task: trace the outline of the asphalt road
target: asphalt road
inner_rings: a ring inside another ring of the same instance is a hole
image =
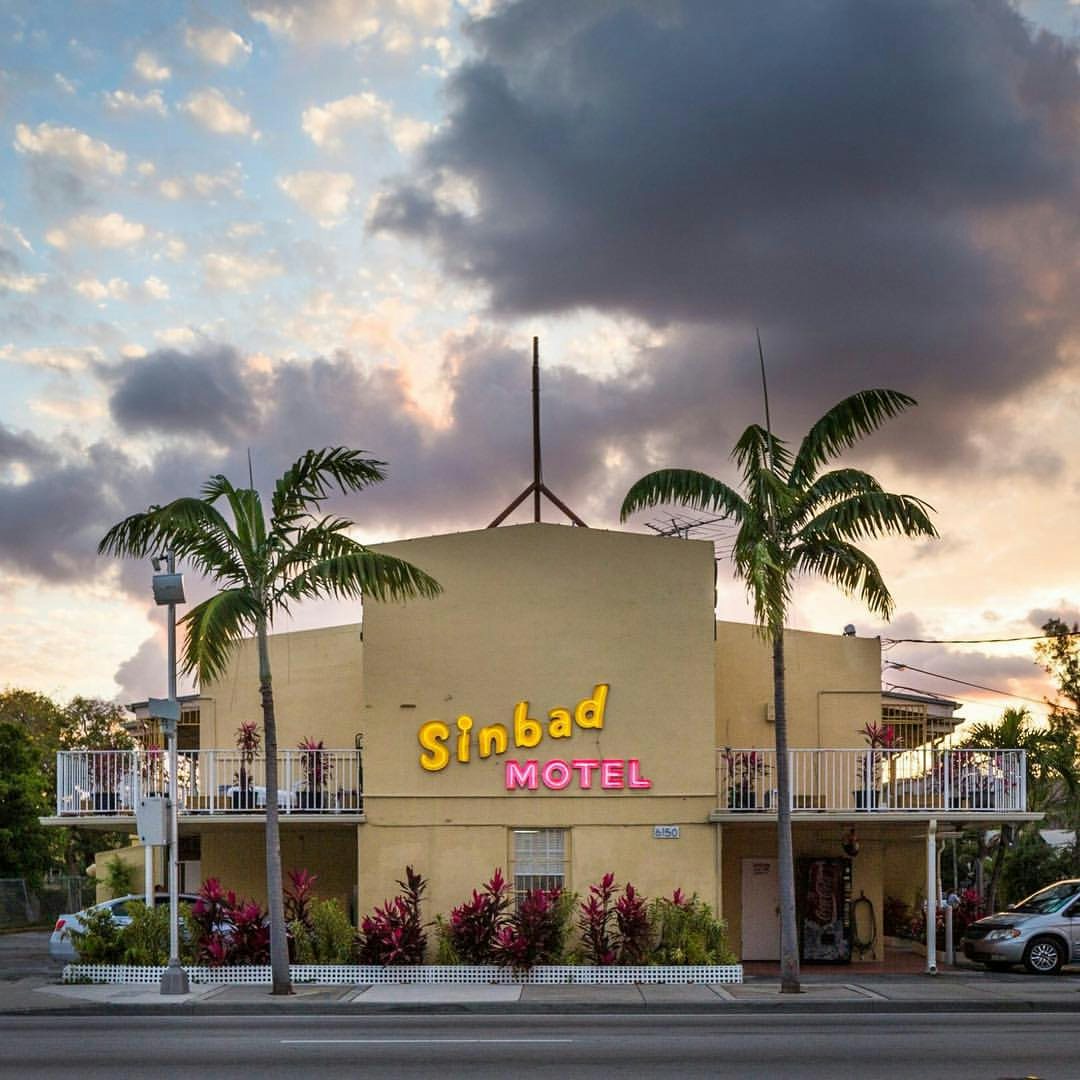
[[[795,1077],[828,1080],[916,1077],[920,1080],[997,1080],[1038,1077],[1047,1080],[1073,1080],[1080,1075],[1080,1048],[1074,1015],[779,1015],[733,1017],[565,1016],[269,1017],[0,1017],[0,1075],[7,1077],[122,1078],[196,1075],[215,1077],[334,1077],[395,1078],[614,1077]]]

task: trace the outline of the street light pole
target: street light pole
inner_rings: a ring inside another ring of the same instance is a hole
[[[179,960],[179,929],[178,916],[179,886],[178,831],[178,731],[179,705],[177,695],[176,660],[176,601],[184,602],[182,576],[175,574],[175,553],[171,550],[166,552],[168,575],[154,575],[155,602],[167,605],[167,634],[168,700],[172,716],[166,721],[169,765],[169,835],[168,856],[169,878],[169,919],[170,941],[168,966],[162,976],[160,991],[162,995],[178,995],[189,993],[189,980]]]

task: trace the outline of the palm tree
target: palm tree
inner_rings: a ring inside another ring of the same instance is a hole
[[[985,750],[1020,749],[1025,751],[1027,809],[1054,812],[1075,799],[1080,786],[1080,775],[1077,770],[1078,736],[1068,722],[1052,719],[1048,728],[1035,725],[1027,708],[1006,708],[997,724],[980,723],[973,726],[965,739],[959,744],[962,748]],[[996,849],[989,882],[983,897],[987,911],[994,910],[1007,845],[1004,827]],[[980,868],[986,853],[985,830],[979,830],[978,864]]]
[[[873,389],[857,393],[834,406],[811,427],[795,454],[767,428],[751,424],[736,443],[732,455],[742,474],[741,491],[697,470],[671,469],[650,473],[631,486],[621,508],[622,520],[642,508],[675,503],[727,517],[738,526],[732,554],[736,575],[743,581],[752,600],[756,624],[772,648],[778,799],[778,853],[781,920],[781,992],[800,991],[791,824],[791,790],[788,764],[783,631],[796,574],[820,576],[850,594],[858,594],[873,613],[888,619],[894,603],[876,564],[855,545],[860,540],[888,535],[937,536],[925,502],[911,496],[887,493],[869,473],[849,468],[820,471],[832,458],[916,402],[893,390]]]
[[[435,596],[441,589],[435,580],[407,562],[372,551],[345,534],[353,523],[340,517],[314,515],[336,486],[343,493],[359,491],[385,478],[385,463],[365,457],[362,452],[340,447],[306,451],[275,484],[268,521],[259,492],[253,486],[236,489],[224,475],[213,475],[203,486],[200,497],[185,497],[131,516],[111,528],[99,544],[98,552],[138,558],[169,549],[221,587],[215,595],[191,609],[182,620],[187,632],[180,668],[184,674],[194,673],[201,684],[222,675],[238,642],[254,633],[257,642],[266,763],[266,865],[273,994],[291,994],[283,903],[277,793],[277,740],[268,637],[275,615],[289,612],[292,602],[318,597],[384,600]],[[223,499],[228,518],[214,505]]]

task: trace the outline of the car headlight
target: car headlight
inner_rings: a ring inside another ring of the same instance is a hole
[[[1014,928],[995,929],[986,935],[986,940],[990,941],[1011,939],[1016,938],[1021,936],[1021,930]]]

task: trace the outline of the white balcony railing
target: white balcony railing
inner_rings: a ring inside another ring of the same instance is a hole
[[[906,749],[789,749],[793,812],[887,811],[892,812],[1021,812],[1027,809],[1025,751],[1017,749],[989,750]],[[772,814],[778,809],[775,750],[725,748],[717,751],[717,785],[719,809],[739,812]]]
[[[60,751],[57,756],[56,812],[58,816],[100,816],[133,815],[141,797],[169,793],[168,754],[157,750]],[[266,807],[265,754],[259,753],[249,760],[235,750],[205,749],[179,752],[177,776],[180,815],[262,814]],[[282,815],[320,813],[360,813],[363,808],[361,755],[353,749],[296,750],[279,750],[277,804]]]

